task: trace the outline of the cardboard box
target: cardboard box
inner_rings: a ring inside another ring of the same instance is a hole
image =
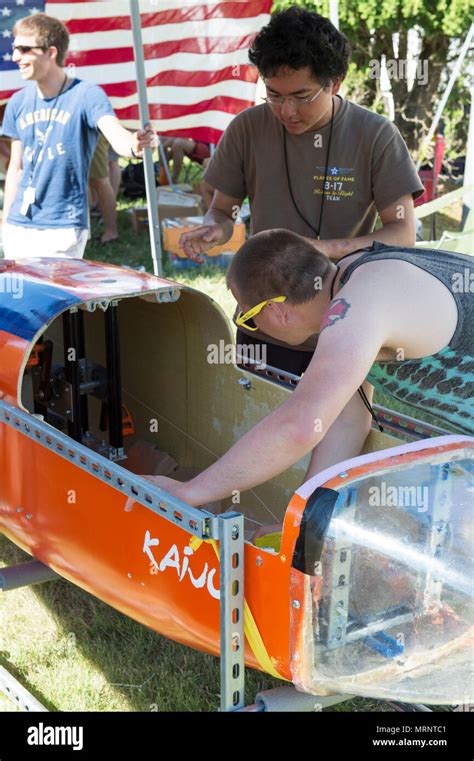
[[[159,221],[168,218],[179,218],[203,214],[202,203],[202,198],[198,195],[180,190],[178,185],[175,191],[168,186],[162,186],[157,188]],[[148,210],[146,206],[140,206],[128,210],[134,231],[138,233],[148,230]]]
[[[160,219],[175,217],[202,215],[202,200],[200,195],[180,190],[177,185],[175,191],[167,185],[157,188],[158,204]]]
[[[182,249],[178,247],[178,242],[182,234],[202,224],[203,220],[203,216],[190,216],[182,218],[166,219],[162,221],[163,241],[163,247],[164,249],[180,258],[187,259]],[[246,238],[246,229],[243,222],[237,221],[234,226],[233,236],[225,244],[214,247],[206,252],[206,256],[212,257],[218,256],[225,252],[235,252],[242,246]]]

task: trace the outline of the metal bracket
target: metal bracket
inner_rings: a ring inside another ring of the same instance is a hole
[[[424,538],[426,547],[430,556],[436,560],[442,553],[449,539],[450,510],[452,482],[449,477],[451,468],[450,463],[432,465],[431,470],[435,477],[435,481],[430,494],[430,501]],[[418,573],[418,583],[417,604],[426,611],[440,605],[443,586],[443,581],[431,567],[428,571]]]
[[[245,650],[244,627],[244,518],[242,514],[232,512],[219,516],[220,564],[220,627],[221,649],[221,711],[226,712],[238,710],[244,706],[244,685],[245,671],[244,654]]]
[[[326,558],[325,581],[324,588],[329,592],[326,602],[321,606],[320,623],[322,640],[328,649],[334,649],[345,645],[349,611],[349,585],[352,557],[352,544],[343,532],[338,532],[331,540],[332,548],[327,554]],[[344,510],[354,512],[357,500],[357,492],[355,488],[349,488],[346,494],[340,494],[337,502],[344,502]]]

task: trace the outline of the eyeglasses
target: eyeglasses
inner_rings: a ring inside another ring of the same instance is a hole
[[[279,296],[273,298],[267,299],[261,302],[243,314],[240,312],[236,319],[236,324],[241,327],[246,327],[248,330],[253,331],[257,330],[257,325],[252,326],[247,324],[245,324],[260,312],[268,303],[273,302],[283,302],[286,300],[287,296]]]
[[[271,105],[283,105],[286,99],[290,104],[296,107],[304,106],[309,104],[315,101],[323,91],[324,87],[321,87],[315,95],[302,97],[303,96],[295,96],[291,95],[287,96],[276,96],[270,95],[262,99]]]
[[[12,46],[12,48],[13,52],[17,51],[21,54],[24,54],[29,52],[32,50],[37,49],[45,51],[49,49],[48,48],[43,46],[31,46],[15,45],[17,46]]]

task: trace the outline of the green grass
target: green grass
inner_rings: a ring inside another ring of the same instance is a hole
[[[0,665],[5,667],[50,710],[77,711],[217,711],[219,706],[219,660],[170,641],[116,611],[63,579],[39,585],[5,593],[0,597],[1,615]],[[284,684],[268,676],[247,668],[246,673],[246,704],[253,704],[256,692]],[[24,562],[29,557],[4,537],[0,537],[0,566]],[[356,711],[390,710],[384,704],[365,699],[353,699],[327,710]],[[16,710],[11,702],[0,696],[0,711]]]
[[[0,664],[6,666],[42,702],[51,710],[122,711],[216,711],[219,705],[219,659],[196,652],[166,639],[119,613],[68,582],[61,580],[0,595],[1,617]],[[91,241],[86,252],[86,259],[144,267],[152,273],[148,233],[137,235],[132,230],[127,209],[131,204],[121,200],[119,206],[119,243],[106,247]],[[217,301],[230,318],[236,305],[225,286],[223,270],[208,265],[186,273],[175,274],[165,256],[164,275],[202,290]],[[283,684],[268,676],[246,669],[246,703],[252,703],[258,691]],[[386,711],[391,709],[381,702],[358,698],[343,703],[327,710],[342,711]],[[0,537],[0,566],[24,562],[28,557],[4,537]],[[11,703],[0,696],[0,711],[16,710]],[[391,406],[391,402],[379,396],[378,402]],[[92,233],[98,234],[100,229],[96,222]]]

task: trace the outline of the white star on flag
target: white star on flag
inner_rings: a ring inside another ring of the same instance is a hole
[[[35,7],[31,9],[30,10],[30,14],[33,15],[38,13],[41,11],[37,8]]]
[[[23,6],[25,4],[25,0],[16,0],[16,4],[19,6]]]
[[[8,30],[4,30],[2,34],[3,37],[6,38],[10,37],[12,33]]]
[[[9,8],[5,6],[2,10],[2,15],[5,16],[10,16],[12,12]]]
[[[3,55],[3,59],[4,61],[8,61],[12,60],[12,56],[8,53],[7,53]]]

